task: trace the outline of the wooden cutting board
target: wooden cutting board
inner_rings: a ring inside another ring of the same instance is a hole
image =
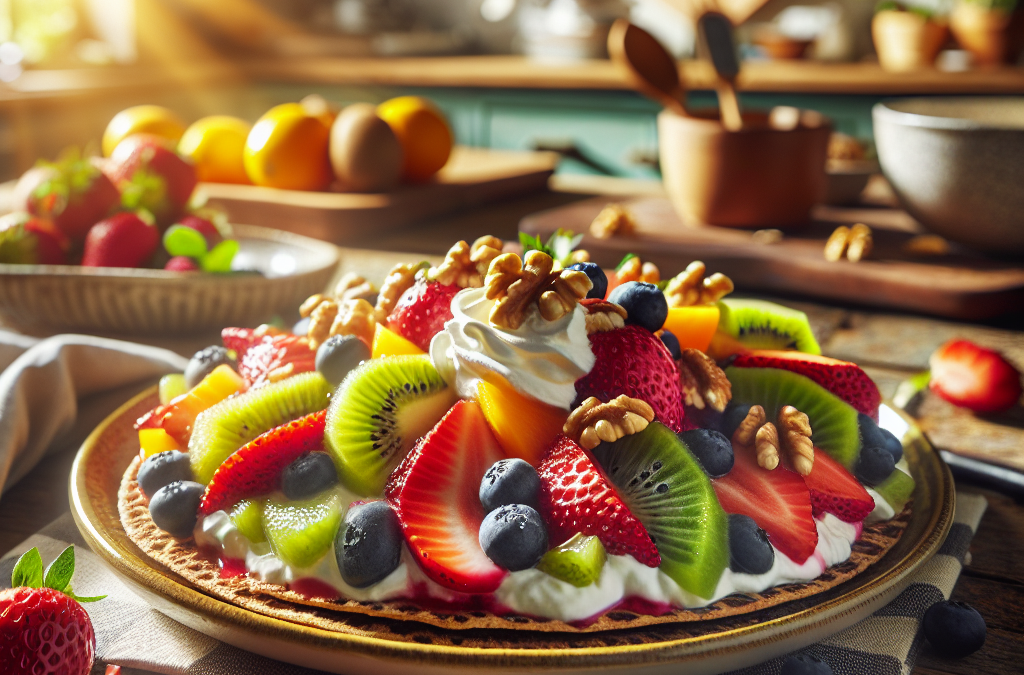
[[[205,194],[210,204],[225,208],[231,221],[277,228],[336,243],[343,243],[355,233],[364,235],[369,227],[379,233],[428,218],[545,189],[558,161],[558,154],[542,152],[504,151],[456,146],[448,163],[431,182],[412,186],[404,186],[392,192],[375,194],[295,191],[245,185],[201,183],[198,190]]]
[[[758,244],[750,231],[711,227],[688,227],[679,219],[667,198],[658,196],[620,200],[635,216],[639,227],[636,236],[598,239],[587,234],[580,246],[590,252],[593,260],[604,266],[614,266],[630,251],[658,265],[664,273],[676,273],[692,260],[704,260],[710,272],[721,272],[732,278],[738,289],[750,292],[796,294],[851,304],[906,310],[968,320],[989,318],[1012,312],[1024,312],[1024,265],[1019,261],[996,261],[956,247],[947,256],[911,256],[902,250],[903,245],[921,229],[904,211],[887,208],[856,208],[820,207],[815,213],[815,221],[800,232],[788,233],[776,244]],[[521,221],[519,230],[546,237],[560,228],[587,233],[592,220],[610,200],[602,197],[531,215]],[[823,256],[824,243],[837,224],[867,223],[874,232],[875,246],[871,258],[858,263],[826,261]]]

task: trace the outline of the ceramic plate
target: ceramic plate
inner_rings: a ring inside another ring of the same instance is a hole
[[[890,408],[883,406],[880,423],[903,439],[906,456],[917,485],[912,516],[903,536],[883,558],[856,578],[816,596],[745,615],[719,620],[580,635],[503,630],[475,631],[472,637],[414,622],[393,622],[386,630],[334,632],[304,626],[258,614],[207,596],[141,553],[124,533],[117,511],[117,492],[123,472],[139,448],[133,420],[157,403],[155,387],[126,403],[91,434],[76,457],[70,481],[71,505],[79,528],[92,549],[140,595],[158,610],[192,628],[229,644],[286,662],[336,673],[436,674],[484,670],[503,673],[551,671],[664,674],[706,675],[751,665],[820,640],[863,619],[897,595],[908,584],[910,575],[937,551],[951,525],[954,508],[954,484],[948,469],[918,429]]]
[[[263,274],[214,275],[198,273],[183,274],[159,270],[68,266],[0,264],[0,318],[10,326],[51,331],[79,331],[141,335],[186,334],[218,329],[231,325],[259,325],[277,314],[292,314],[307,297],[324,289],[339,265],[339,252],[333,245],[309,238],[264,227],[233,225],[234,234],[241,248],[233,264],[234,269],[257,270]]]

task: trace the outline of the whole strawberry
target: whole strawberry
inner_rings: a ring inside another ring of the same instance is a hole
[[[981,413],[996,413],[1006,411],[1018,403],[1022,395],[1021,374],[998,352],[978,346],[970,341],[960,339],[949,341],[933,353],[930,360],[931,372],[930,387],[932,391],[953,404]]]
[[[596,359],[593,369],[585,376],[575,382],[578,403],[593,395],[605,403],[622,394],[645,401],[653,408],[657,420],[676,432],[682,430],[684,414],[678,372],[670,353],[662,341],[651,332],[638,326],[627,325],[622,328],[589,335],[590,345]]]
[[[66,252],[68,247],[67,240],[51,223],[24,212],[15,212],[0,217],[0,263],[15,264],[67,264]]]
[[[150,212],[161,226],[169,225],[182,215],[197,182],[195,169],[193,165],[157,140],[150,137],[140,135],[127,138],[118,145],[111,156],[107,170],[110,178],[120,191],[122,205],[129,210],[144,209]]]
[[[388,318],[388,327],[411,342],[424,351],[428,351],[431,339],[444,328],[444,324],[453,318],[451,307],[452,298],[462,289],[456,285],[445,285],[419,278],[416,283],[403,294]]]
[[[89,230],[85,241],[82,265],[92,267],[116,267],[135,268],[143,266],[155,252],[160,242],[160,234],[155,226],[143,220],[138,214],[129,212],[120,212],[96,224]]]
[[[20,557],[12,573],[12,588],[0,592],[0,661],[4,675],[88,675],[93,665],[96,643],[95,633],[88,615],[79,603],[97,601],[106,596],[82,598],[75,595],[69,586],[75,567],[74,548],[68,546],[44,572],[41,556],[35,547]]]
[[[210,219],[194,214],[189,214],[182,217],[177,223],[181,225],[197,231],[205,238],[207,244],[207,248],[211,250],[224,239],[221,233]]]

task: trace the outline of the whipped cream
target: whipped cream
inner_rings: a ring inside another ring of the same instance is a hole
[[[453,317],[433,339],[430,346],[430,358],[442,377],[464,398],[476,398],[479,382],[496,374],[502,376],[520,393],[554,406],[569,410],[576,395],[574,383],[593,368],[595,361],[586,332],[585,309],[577,304],[573,312],[556,321],[546,321],[535,304],[527,308],[524,323],[516,330],[495,327],[489,323],[489,315],[495,301],[486,299],[486,288],[463,289],[454,298],[451,306]]]

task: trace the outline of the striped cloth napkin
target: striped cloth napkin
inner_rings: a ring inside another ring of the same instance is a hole
[[[163,674],[170,675],[311,675],[320,671],[284,664],[219,642],[167,618],[132,593],[85,545],[68,513],[0,558],[0,584],[8,584],[17,556],[34,546],[38,547],[46,564],[53,559],[69,544],[76,544],[75,591],[81,595],[109,594],[105,600],[86,605],[97,634],[97,662],[121,665],[123,675]],[[910,585],[896,599],[864,621],[804,650],[830,664],[836,675],[910,675],[921,641],[919,626],[926,608],[950,595],[967,557],[969,546],[988,503],[981,495],[958,492],[954,524],[938,554],[916,573]],[[776,675],[780,670],[782,657],[738,672],[732,675]]]

